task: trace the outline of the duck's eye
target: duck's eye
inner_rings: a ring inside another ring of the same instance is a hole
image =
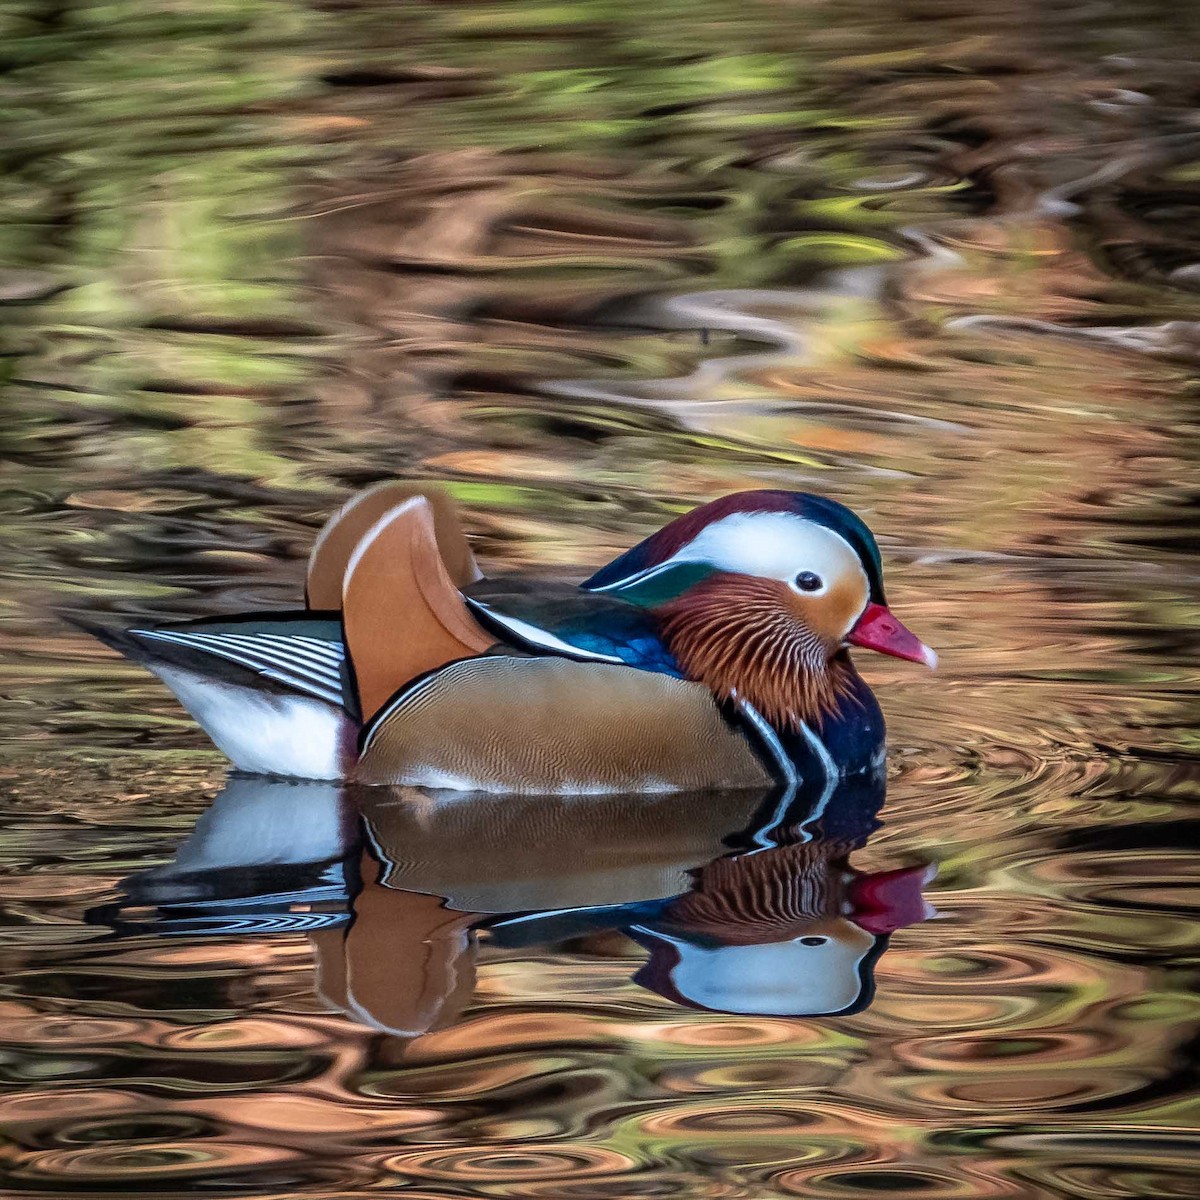
[[[805,571],[797,575],[795,582],[797,589],[803,592],[815,592],[823,586],[821,577],[810,571]]]
[[[806,946],[820,946],[827,943],[828,938],[819,936],[808,936],[799,938],[799,944]]]

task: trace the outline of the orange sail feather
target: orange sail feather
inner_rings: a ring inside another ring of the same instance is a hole
[[[433,508],[425,497],[415,496],[390,509],[366,531],[349,557],[342,586],[341,603],[347,648],[354,673],[363,720],[369,720],[400,687],[419,675],[456,660],[479,655],[496,640],[474,620],[442,560],[435,534]]]

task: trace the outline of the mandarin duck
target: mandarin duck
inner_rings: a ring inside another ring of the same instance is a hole
[[[513,794],[603,793],[758,788],[820,774],[829,779],[878,766],[883,754],[883,715],[848,654],[851,645],[934,666],[937,658],[885,606],[880,553],[869,528],[843,504],[812,494],[773,490],[735,493],[687,512],[576,586],[482,577],[449,496],[432,486],[390,482],[358,494],[329,520],[314,544],[308,567],[305,608],[121,631],[84,627],[158,675],[237,769],[255,774]]]

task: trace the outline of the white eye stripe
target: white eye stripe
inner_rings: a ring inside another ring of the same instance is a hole
[[[799,592],[794,580],[802,572],[811,572],[821,578],[821,588],[803,595],[820,596],[837,580],[850,573],[867,580],[857,554],[845,540],[831,530],[791,513],[768,512],[763,513],[737,513],[713,522],[670,557],[672,562],[706,562],[723,571],[780,580]]]

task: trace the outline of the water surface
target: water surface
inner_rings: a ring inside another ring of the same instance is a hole
[[[2,5],[0,242],[6,475],[0,732],[6,755],[0,1050],[6,1194],[476,1197],[1191,1196],[1189,1047],[1193,1031],[1195,713],[1194,422],[1200,335],[1200,9],[1173,2],[658,3],[14,3]],[[915,874],[937,917],[898,924],[871,965],[872,1003],[840,1015],[714,1013],[655,983],[644,905],[683,895],[762,823],[759,810],[653,802],[564,813],[244,790],[158,684],[57,621],[55,611],[140,621],[292,605],[322,517],[355,487],[392,474],[450,480],[486,568],[577,578],[692,504],[744,486],[819,490],[855,506],[881,538],[893,607],[943,656],[937,676],[879,660],[863,664],[890,720],[889,780],[881,827],[793,837],[775,880]]]

